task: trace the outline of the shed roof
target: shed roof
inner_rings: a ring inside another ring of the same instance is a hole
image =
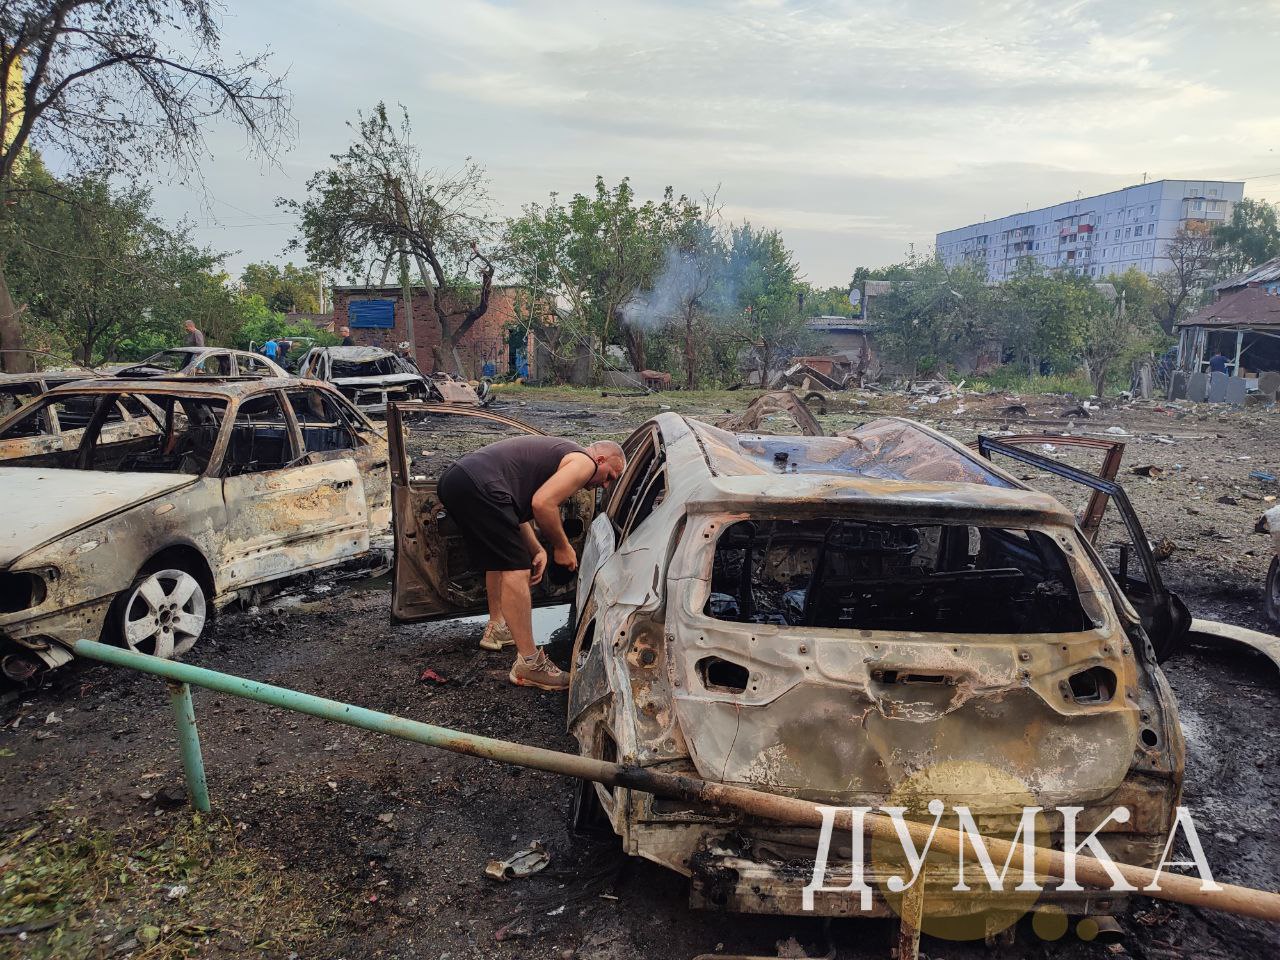
[[[1213,303],[1204,307],[1177,323],[1177,327],[1191,327],[1200,326],[1222,328],[1280,327],[1280,296],[1268,294],[1262,287],[1248,286],[1226,293]]]
[[[1213,290],[1219,292],[1280,280],[1280,256],[1271,259],[1244,272],[1229,278],[1213,286]]]

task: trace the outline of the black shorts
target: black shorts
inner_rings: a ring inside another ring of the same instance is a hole
[[[520,529],[521,525],[513,504],[494,497],[479,487],[467,472],[455,465],[448,468],[441,477],[437,486],[438,495],[447,513],[462,533],[465,545],[476,568],[485,571],[526,570],[532,567],[532,558]]]

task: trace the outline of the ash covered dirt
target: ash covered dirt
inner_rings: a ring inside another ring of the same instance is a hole
[[[690,911],[685,880],[648,862],[621,857],[614,839],[575,839],[567,829],[571,785],[559,777],[459,757],[197,689],[194,694],[214,809],[235,821],[244,845],[321,882],[334,894],[331,933],[317,957],[483,957],[678,958],[719,951],[772,955],[790,937],[813,957],[834,945],[842,958],[888,957],[895,929],[889,922],[735,916]],[[459,621],[391,627],[385,581],[311,592],[295,605],[224,615],[187,659],[197,664],[457,729],[570,751],[562,697],[508,686],[509,657],[478,650],[479,624]],[[1099,434],[1118,424],[1130,435],[1121,476],[1152,540],[1169,537],[1177,546],[1161,571],[1197,615],[1266,630],[1260,604],[1270,541],[1249,531],[1277,488],[1249,479],[1249,471],[1280,467],[1280,441],[1273,412],[1167,407],[1155,403],[1097,414],[1073,429]],[[51,677],[45,689],[0,700],[0,832],[79,815],[101,830],[127,823],[160,836],[191,814],[184,808],[161,810],[140,795],[182,780],[164,686],[158,680],[103,666],[77,664]],[[1178,700],[1187,742],[1186,804],[1192,808],[1217,879],[1280,890],[1277,823],[1280,677],[1272,664],[1253,654],[1193,650],[1164,667]],[[1268,957],[1280,952],[1280,932],[1266,923],[1137,898],[1120,918],[1128,933],[1127,955],[1145,958]],[[1073,404],[1049,398],[1023,398],[1031,417],[1002,418],[1003,397],[929,403],[895,397],[837,400],[822,423],[833,431],[886,411],[919,417],[964,440],[1002,427],[1030,433]],[[679,396],[595,403],[542,397],[500,409],[552,432],[577,438],[619,437],[667,403],[708,420],[751,399],[745,392],[685,401]],[[553,852],[550,868],[530,878],[499,885],[482,876],[487,860],[506,856],[537,838]],[[1040,942],[1024,921],[1016,944],[998,956],[1073,958],[1115,954],[1068,938],[1052,945]],[[990,957],[983,945],[926,940],[922,952],[932,957]],[[1155,481],[1128,473],[1140,463],[1165,468]],[[21,943],[0,937],[0,956],[24,956]],[[230,956],[214,933],[201,956]],[[128,932],[104,931],[105,955]],[[447,682],[418,682],[428,667]]]

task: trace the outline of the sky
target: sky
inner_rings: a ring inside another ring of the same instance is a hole
[[[190,218],[198,240],[226,252],[233,275],[248,261],[302,259],[284,252],[296,224],[274,206],[278,197],[302,198],[307,178],[350,141],[346,123],[380,100],[407,107],[426,164],[452,170],[470,156],[487,168],[496,214],[517,216],[523,204],[590,191],[597,174],[612,183],[628,176],[641,198],[658,198],[666,184],[693,197],[716,193],[726,218],[780,230],[811,283],[844,285],[857,265],[884,265],[931,249],[936,232],[993,217],[1161,178],[1245,179],[1245,196],[1280,201],[1280,118],[1274,99],[1280,75],[1280,1],[1219,4],[1023,0],[1017,3],[736,0],[729,2],[454,0],[317,0],[313,2],[226,0],[224,51],[272,51],[275,70],[287,71],[294,125],[291,147],[274,164],[244,155],[244,136],[228,123],[210,128],[201,184],[156,183],[156,211],[167,219]]]

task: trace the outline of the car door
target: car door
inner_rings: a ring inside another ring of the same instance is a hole
[[[489,442],[521,434],[546,435],[538,428],[492,412],[440,404],[391,403],[386,414],[392,475],[392,523],[395,545],[392,597],[392,622],[406,623],[480,612],[487,609],[483,572],[473,566],[463,535],[438,498],[436,487],[441,473],[460,456]],[[571,543],[581,558],[595,511],[594,491],[582,490],[562,507],[562,524]],[[567,603],[573,598],[574,581],[556,584],[548,576],[532,590],[534,607]]]
[[[354,459],[363,486],[371,535],[385,534],[391,519],[391,488],[388,451],[386,442],[366,419],[342,396],[331,389],[300,387],[285,392],[302,437],[303,452],[310,455],[310,462],[317,463],[346,458]]]
[[[1114,441],[1040,435],[994,439],[982,435],[978,441],[979,452],[988,459],[998,454],[1091,490],[1090,500],[1079,521],[1081,529],[1102,565],[1106,567],[1124,595],[1138,613],[1159,661],[1164,661],[1182,649],[1191,623],[1190,613],[1179,597],[1166,588],[1141,523],[1123,488],[1112,479],[1118,469],[1124,445]],[[1104,460],[1100,476],[1052,458],[1022,448],[1032,444],[1067,447],[1087,447],[1104,451]],[[1114,504],[1127,536],[1117,543],[1094,547],[1108,504]],[[1113,561],[1109,555],[1113,545],[1115,556]]]
[[[368,515],[363,486],[354,459],[348,455],[334,459],[314,458],[303,449],[299,427],[276,390],[243,398],[236,407],[220,470],[227,515],[221,562],[230,587],[243,587],[331,564],[366,552],[369,544]]]

